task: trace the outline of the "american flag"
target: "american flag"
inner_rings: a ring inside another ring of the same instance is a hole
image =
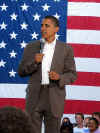
[[[78,74],[78,79],[71,85],[66,85],[66,92],[65,107],[64,116],[67,115],[73,120],[73,115],[77,112],[81,112],[87,115],[95,111],[99,111],[100,109],[100,68],[100,39],[99,35],[100,25],[100,0],[41,0],[1,0],[0,3],[0,106],[10,105],[19,107],[24,109],[25,105],[25,90],[28,82],[28,78],[20,78],[17,72],[19,63],[22,57],[23,51],[26,46],[30,41],[39,40],[41,37],[40,32],[41,22],[43,18],[47,15],[52,15],[58,18],[60,22],[60,31],[57,33],[56,38],[62,41],[66,42],[73,47],[75,58],[76,66]]]

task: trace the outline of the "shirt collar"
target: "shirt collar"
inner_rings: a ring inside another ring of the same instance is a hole
[[[56,44],[56,37],[54,41],[50,43],[46,42],[46,44],[51,45],[49,46],[54,45]]]

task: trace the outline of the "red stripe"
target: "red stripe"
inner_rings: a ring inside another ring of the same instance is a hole
[[[67,114],[75,114],[77,112],[81,112],[87,114],[91,114],[93,112],[99,111],[100,109],[100,102],[98,101],[92,101],[78,100],[65,100],[65,104],[64,113]],[[25,99],[8,98],[0,98],[0,107],[9,106],[15,106],[22,109],[25,109]]]
[[[68,2],[95,2],[100,3],[100,0],[68,0]]]
[[[70,44],[73,48],[74,52],[74,56],[76,57],[80,57],[93,58],[100,58],[100,45],[86,44],[80,44],[72,43],[74,44]]]
[[[20,98],[0,98],[0,107],[7,106],[15,106],[19,108],[24,109],[25,107],[25,99],[20,99],[22,98],[18,99]]]
[[[77,85],[90,86],[100,86],[100,73],[90,72],[80,72],[76,73],[78,74],[77,80],[73,83],[73,85]]]
[[[95,17],[81,16],[68,16],[67,19],[68,17],[67,28],[70,29],[79,29],[94,30],[100,30],[100,17]]]
[[[99,111],[100,109],[100,102],[98,101],[92,101],[78,100],[65,100],[65,104],[64,113],[67,114],[75,114],[77,112],[81,112],[87,114],[91,114],[93,112]],[[15,106],[22,109],[25,109],[25,99],[10,98],[0,98],[0,107],[9,106]]]
[[[85,114],[92,114],[94,112],[100,111],[100,101],[94,101],[80,100],[66,100],[65,103],[64,113],[67,114],[75,114],[77,112],[81,112]]]

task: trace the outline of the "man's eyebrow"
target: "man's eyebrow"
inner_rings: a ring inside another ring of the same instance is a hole
[[[49,26],[49,24],[41,24],[41,26],[46,25],[44,26]]]

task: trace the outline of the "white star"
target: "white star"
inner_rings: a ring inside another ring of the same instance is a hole
[[[60,14],[59,16],[57,13],[53,16],[56,17],[58,20],[60,18]]]
[[[43,6],[42,5],[43,11],[48,11],[49,7],[50,8],[49,4],[48,6],[47,3]]]
[[[37,36],[40,34],[36,34],[36,33],[35,31],[32,35],[31,33],[32,39],[37,39]]]
[[[21,23],[21,27],[22,31],[23,29],[27,30],[27,26],[28,26],[24,21],[22,25]]]
[[[2,8],[2,12],[4,9],[6,12],[6,8],[9,7],[5,5],[5,4],[4,2],[2,6],[0,6]]]
[[[13,1],[19,1],[17,0],[10,0]]]
[[[6,61],[5,63],[2,59],[0,62],[0,67],[5,67]]]
[[[10,54],[10,58],[16,58],[17,53],[13,50],[11,50],[13,51],[8,54]]]
[[[60,0],[53,0],[56,2],[60,2]]]
[[[0,44],[0,48],[5,48],[6,44],[7,45],[3,40]]]
[[[16,19],[18,15],[14,13],[9,16],[11,16],[11,20],[16,20]]]
[[[7,25],[3,22],[4,23],[0,24],[1,28],[2,31],[2,29],[6,29],[6,27]]]
[[[14,32],[10,34],[11,38],[12,39],[16,39],[16,36],[19,35],[14,33],[16,32]]]
[[[21,44],[20,42],[21,48],[25,48],[27,44],[24,40]]]
[[[37,20],[39,21],[40,15],[39,16],[37,12],[34,16],[33,14],[34,20],[34,21]]]
[[[26,12],[29,6],[24,3],[25,4],[20,7],[22,7],[22,11],[24,11],[25,10]]]
[[[55,36],[58,41],[60,35],[56,34]]]
[[[11,77],[15,77],[16,72],[14,72],[13,68],[9,73],[10,78]]]
[[[33,2],[38,2],[40,0],[33,0]]]

